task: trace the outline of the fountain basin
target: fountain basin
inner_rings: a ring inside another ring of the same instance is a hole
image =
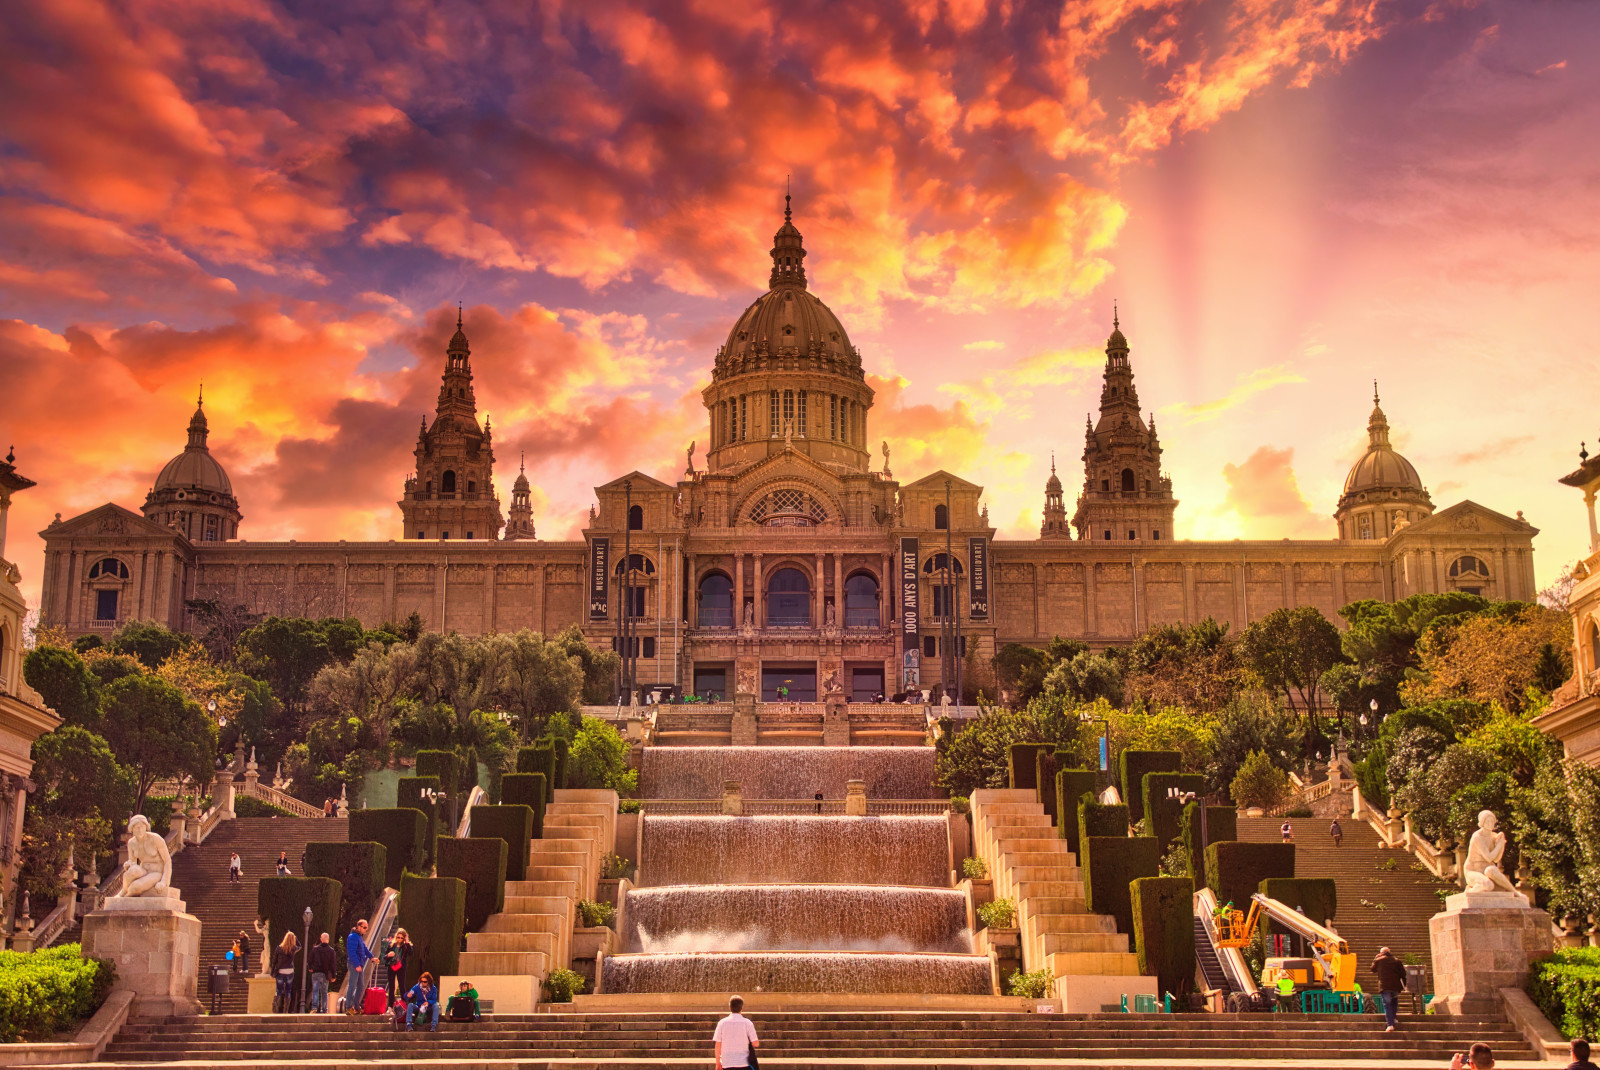
[[[947,819],[942,816],[763,816],[743,817],[655,815],[644,814],[639,875],[641,887],[722,884],[822,884],[948,887],[951,865]]]
[[[986,956],[925,953],[781,951],[716,953],[627,954],[607,956],[602,962],[600,991],[604,993],[723,992],[874,993],[939,993],[965,995],[993,995],[992,967]]]

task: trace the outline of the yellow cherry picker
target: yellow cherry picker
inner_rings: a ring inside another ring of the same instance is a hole
[[[1218,948],[1241,949],[1249,945],[1262,916],[1301,938],[1310,953],[1309,957],[1272,957],[1265,960],[1261,976],[1262,987],[1282,989],[1279,982],[1290,981],[1295,990],[1320,989],[1336,992],[1356,992],[1357,958],[1340,935],[1332,929],[1307,917],[1287,904],[1258,893],[1253,895],[1248,913],[1232,908],[1231,902],[1215,916]]]

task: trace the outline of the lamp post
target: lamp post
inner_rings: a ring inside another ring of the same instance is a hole
[[[309,977],[308,961],[309,953],[309,931],[313,915],[312,908],[308,905],[304,910],[302,915],[304,925],[301,954],[302,960],[302,989],[300,1001],[300,1012],[305,1014],[307,1007],[307,989]]]
[[[1080,713],[1080,721],[1084,723],[1098,723],[1102,726],[1100,754],[1100,771],[1109,778],[1109,719],[1094,716],[1085,711]]]
[[[1207,815],[1207,806],[1204,800],[1200,800],[1196,792],[1190,791],[1183,791],[1175,786],[1168,786],[1168,798],[1177,801],[1182,805],[1199,800],[1199,809],[1201,824],[1201,855],[1203,859],[1205,850],[1209,843]],[[1192,879],[1197,875],[1191,874]]]

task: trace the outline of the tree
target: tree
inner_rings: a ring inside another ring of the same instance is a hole
[[[241,666],[247,672],[267,681],[280,701],[296,716],[303,714],[307,688],[318,672],[332,660],[325,631],[318,623],[302,618],[270,617],[240,635],[237,645]]]
[[[1087,740],[1080,745],[1080,733],[1087,738],[1090,732],[1079,720],[1078,708],[1059,696],[1041,696],[1022,709],[982,707],[979,717],[958,732],[945,734],[936,743],[935,783],[956,795],[969,795],[978,788],[1006,786],[1008,747],[1015,742],[1048,743],[1083,755],[1093,743]],[[1103,705],[1088,708],[1091,715],[1104,718],[1115,711]]]
[[[1538,592],[1537,601],[1542,606],[1564,613],[1569,611],[1571,594],[1578,581],[1572,566],[1566,564],[1551,585]]]
[[[1314,607],[1275,610],[1246,628],[1240,640],[1240,652],[1243,662],[1273,691],[1282,692],[1292,707],[1299,698],[1299,708],[1314,716],[1319,704],[1319,687],[1322,677],[1342,656],[1340,635],[1337,628]]]
[[[1230,794],[1236,805],[1243,807],[1267,807],[1275,804],[1287,794],[1289,787],[1287,774],[1275,765],[1263,751],[1251,752],[1241,766],[1230,787]]]
[[[1250,754],[1261,753],[1280,769],[1287,771],[1301,751],[1302,730],[1293,717],[1277,710],[1264,692],[1258,690],[1242,694],[1218,713],[1212,735],[1212,757],[1205,767],[1208,792],[1227,792]]]
[[[137,778],[136,806],[142,806],[152,784],[166,778],[188,778],[202,784],[213,776],[216,747],[215,727],[203,709],[166,681],[150,676],[127,676],[110,685],[104,694],[106,738],[119,762],[133,769]]]
[[[1113,655],[1106,653],[1091,654],[1085,651],[1076,654],[1068,660],[1057,662],[1044,679],[1044,695],[1049,696],[1062,696],[1074,705],[1102,701],[1114,705],[1121,705],[1124,695],[1122,666]]]
[[[67,724],[94,728],[100,723],[99,696],[99,680],[77,653],[57,646],[37,646],[26,654],[23,665],[24,679]]]
[[[194,620],[204,629],[198,639],[215,662],[225,663],[234,659],[238,640],[243,633],[261,622],[265,614],[250,611],[247,606],[215,599],[188,599],[184,603]]]
[[[1179,624],[1158,625],[1138,636],[1128,653],[1126,685],[1129,697],[1155,707],[1178,706],[1194,710],[1217,711],[1254,682],[1237,657],[1237,643],[1228,637],[1228,627],[1208,617],[1190,627]]]
[[[610,788],[625,796],[633,794],[637,790],[638,770],[628,768],[629,746],[618,731],[608,723],[591,716],[583,716],[570,746],[568,767],[569,785],[573,787]]]
[[[576,657],[583,674],[582,703],[589,705],[608,704],[615,696],[615,682],[620,663],[620,655],[611,651],[596,651],[584,638],[581,628],[575,624],[562,630],[552,640],[570,657]]]
[[[153,671],[174,654],[195,642],[192,637],[180,632],[175,632],[156,622],[132,620],[120,625],[112,636],[107,648],[115,653],[131,656],[147,669]]]
[[[566,644],[545,638],[537,632],[522,630],[517,632],[486,637],[484,643],[488,653],[503,659],[494,696],[500,706],[516,717],[524,741],[542,735],[551,714],[576,710],[586,681],[580,658],[569,654]]]
[[[1557,676],[1556,687],[1570,676],[1571,618],[1563,612],[1528,603],[1500,603],[1490,612],[1435,620],[1420,638],[1417,649],[1420,672],[1401,686],[1401,695],[1410,705],[1456,696],[1487,704],[1495,703],[1514,713],[1523,710],[1528,689],[1554,690],[1540,686]]]
[[[1350,625],[1341,637],[1341,649],[1346,658],[1358,666],[1364,680],[1380,703],[1380,712],[1388,713],[1402,705],[1399,690],[1408,670],[1418,665],[1416,646],[1423,632],[1434,622],[1442,619],[1479,613],[1491,605],[1483,598],[1458,592],[1444,594],[1420,594],[1392,603],[1375,600],[1361,600],[1347,604],[1338,611]]]
[[[81,817],[99,815],[117,821],[133,812],[137,789],[136,779],[131,771],[118,762],[106,740],[81,726],[64,725],[36,739],[32,748],[33,767],[32,778],[37,786],[29,806],[48,816]]]

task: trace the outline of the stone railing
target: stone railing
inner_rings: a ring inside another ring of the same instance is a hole
[[[243,785],[242,794],[268,803],[281,809],[298,818],[321,818],[325,816],[323,809],[299,799],[277,788],[255,781],[247,775]]]
[[[1352,816],[1365,821],[1372,827],[1385,847],[1404,850],[1410,853],[1437,879],[1451,881],[1462,887],[1465,859],[1465,845],[1453,845],[1446,841],[1436,844],[1414,829],[1411,816],[1393,808],[1385,813],[1367,803],[1357,787],[1352,793]]]

